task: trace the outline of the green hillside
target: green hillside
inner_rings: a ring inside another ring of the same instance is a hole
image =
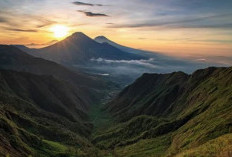
[[[88,140],[88,136],[90,135],[92,126],[89,122],[87,117],[86,110],[82,105],[84,105],[78,95],[76,90],[70,87],[70,85],[66,83],[49,76],[31,75],[33,74],[0,70],[0,124],[1,128],[0,133],[1,139],[0,152],[6,154],[8,153],[12,156],[21,156],[41,154],[45,156],[55,155],[61,153],[69,152],[68,149],[78,150],[83,148],[93,147]]]
[[[0,46],[0,100],[0,156],[21,157],[29,156],[42,157],[174,157],[231,157],[232,151],[232,68],[210,68],[198,70],[191,75],[180,72],[176,72],[168,74],[144,74],[132,84],[128,86],[117,95],[118,90],[117,86],[102,78],[78,72],[74,72],[56,63],[33,57],[11,46]]]
[[[216,154],[223,153],[224,148],[231,151],[231,142],[222,136],[226,135],[231,138],[232,128],[232,76],[232,68],[209,68],[207,69],[199,70],[190,75],[179,72],[170,74],[145,74],[134,83],[125,89],[112,101],[107,105],[107,109],[114,115],[116,121],[121,122],[117,126],[111,127],[94,138],[93,141],[99,148],[108,149],[113,149],[117,156],[174,156],[181,153],[179,156],[199,156],[200,152],[204,156],[216,156]],[[211,148],[210,143],[214,142],[214,147]]]

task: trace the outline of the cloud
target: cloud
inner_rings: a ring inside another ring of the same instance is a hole
[[[110,74],[106,73],[99,73],[96,75],[105,76],[110,76]]]
[[[103,6],[105,5],[99,4],[86,3],[82,2],[76,1],[71,3],[75,4],[73,5],[86,6]]]
[[[48,26],[54,24],[58,23],[57,22],[48,18],[49,17],[42,17],[38,15],[23,14],[21,13],[10,12],[6,10],[1,10],[0,13],[0,24],[5,26],[9,28],[4,30],[9,30],[13,31],[14,29],[10,29],[16,27],[19,29],[15,29],[15,31],[23,31],[23,29],[21,30],[20,28],[24,28],[28,27],[36,29],[36,28],[40,28]],[[32,29],[29,30],[32,32]]]
[[[37,25],[37,28],[41,28],[44,27],[55,24],[58,22],[46,19],[41,19],[39,20],[40,24]]]
[[[7,22],[7,19],[3,17],[0,17],[0,23],[4,23]]]
[[[205,62],[208,60],[204,58],[199,58],[197,59],[196,60],[196,61]]]
[[[92,58],[91,61],[101,63],[105,63],[110,64],[114,63],[119,64],[127,64],[138,65],[147,67],[152,68],[156,68],[159,66],[152,64],[152,60],[153,62],[154,60],[155,59],[151,58],[147,60],[142,59],[140,60],[113,60],[101,58],[96,58],[98,59]]]
[[[148,38],[139,37],[141,38],[137,38],[140,40],[146,40]]]
[[[122,24],[118,24],[109,26],[109,28],[136,28],[147,27],[166,28],[232,28],[232,23],[229,21],[223,23],[217,22],[217,19],[219,19],[232,16],[232,13],[228,14],[224,14],[208,16],[200,17],[196,18],[192,18],[186,17],[183,19],[172,19],[164,21],[165,20],[154,20],[144,21],[141,23]]]
[[[37,30],[33,29],[23,29],[13,28],[9,28],[5,27],[4,29],[6,30],[18,32],[39,32]]]
[[[95,13],[87,11],[79,10],[77,11],[83,13],[87,16],[92,17],[107,17],[108,15],[101,13]]]
[[[231,44],[232,42],[232,40],[219,40],[215,39],[201,40],[192,39],[188,39],[184,41],[197,42],[201,42],[214,43],[212,44],[218,43]]]
[[[138,77],[144,73],[169,73],[175,71],[183,71],[189,73],[191,73],[197,69],[201,68],[206,67],[209,65],[204,62],[196,61],[193,62],[189,60],[176,60],[175,58],[169,57],[171,58],[166,58],[166,57],[162,59],[158,57],[155,58],[151,58],[147,60],[114,60],[102,58],[92,58],[91,60],[92,62],[96,62],[99,64],[93,64],[94,66],[90,68],[93,69],[99,72],[100,73],[105,73],[109,74],[114,77],[115,76],[121,76],[123,75],[128,76],[134,79]]]
[[[57,40],[52,40],[52,41],[45,43],[40,44],[32,43],[25,45],[32,48],[36,48],[49,46],[54,44],[59,41]]]
[[[226,56],[210,55],[201,55],[203,56],[191,55],[193,56],[188,56],[187,60],[188,59],[195,61],[199,63],[204,63],[209,65],[210,66],[231,66],[232,64],[232,56],[230,55]]]

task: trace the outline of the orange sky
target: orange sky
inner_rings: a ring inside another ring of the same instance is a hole
[[[212,0],[200,1],[188,2],[181,0],[166,1],[156,0],[149,0],[145,1],[139,0],[130,1],[126,2],[122,0],[114,2],[103,0],[85,1],[87,0],[73,2],[68,0],[66,1],[46,0],[29,2],[25,0],[16,1],[10,0],[0,2],[0,44],[22,44],[31,47],[43,47],[63,39],[61,38],[56,38],[51,30],[54,25],[63,25],[69,29],[69,35],[75,32],[82,32],[93,38],[97,36],[102,35],[120,44],[136,48],[160,52],[177,56],[186,56],[195,54],[210,55],[217,55],[230,56],[232,52],[232,25],[230,22],[232,18],[231,1],[225,0],[220,1]]]

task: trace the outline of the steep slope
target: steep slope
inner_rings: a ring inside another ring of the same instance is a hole
[[[227,139],[222,136],[228,133],[228,137],[231,137],[232,129],[232,105],[231,93],[232,91],[232,68],[206,68],[208,69],[199,70],[190,75],[185,74],[181,72],[177,72],[169,74],[145,74],[134,83],[126,88],[111,102],[107,106],[107,110],[109,110],[118,122],[122,122],[102,132],[95,136],[93,143],[97,144],[100,148],[108,149],[109,148],[114,149],[114,153],[118,156],[173,156],[177,155],[194,157],[199,155],[200,152],[202,156],[215,156],[221,154],[225,154],[231,152],[231,143],[225,140]],[[213,140],[214,146],[210,150],[210,141]],[[228,144],[225,149],[221,146]],[[183,154],[178,154],[184,152]]]
[[[1,80],[2,82],[1,87],[4,92],[7,88],[10,94],[13,90],[13,93],[24,100],[37,104],[41,108],[54,113],[62,115],[71,120],[86,118],[83,112],[87,110],[88,106],[80,95],[79,96],[79,91],[66,82],[60,81],[51,76],[42,76],[34,75],[27,73],[20,73],[8,71],[1,71]]]
[[[65,67],[58,64],[57,63],[42,59],[43,58],[37,58],[30,55],[13,46],[1,45],[0,46],[0,64],[1,68],[10,69],[19,71],[23,71],[41,75],[52,75],[57,77],[61,79],[68,80],[73,82],[76,84],[80,84],[83,86],[96,87],[94,88],[101,87],[102,83],[100,79],[97,79],[97,77],[91,76],[84,73],[78,72],[74,72]]]
[[[58,156],[59,153],[69,154],[76,153],[67,150],[75,147],[77,151],[83,147],[92,147],[87,139],[91,131],[92,126],[88,121],[85,104],[83,102],[75,88],[71,87],[68,83],[60,81],[50,76],[42,76],[25,73],[10,71],[0,70],[0,138],[1,136],[0,145],[0,156],[8,154],[13,157],[22,157],[30,155],[37,156],[37,155],[44,156]]]
[[[122,51],[106,43],[101,44],[95,41],[84,34],[79,32],[73,34],[65,39],[50,46],[44,48],[38,49],[34,49],[30,50],[31,54],[40,57],[60,63],[67,65],[78,64],[86,64],[88,61],[89,63],[92,58],[98,59],[96,58],[115,59],[122,59],[126,60],[135,59],[141,59],[145,57],[143,57],[125,52]]]
[[[129,120],[131,118],[143,114],[156,116],[160,116],[169,115],[172,111],[173,106],[174,107],[175,103],[178,103],[179,98],[184,92],[185,85],[187,82],[190,76],[184,73],[180,72],[177,72],[169,74],[145,74],[141,77],[135,81],[135,83],[127,87],[119,94],[117,98],[112,101],[108,106],[108,108],[116,117],[118,116],[123,121]]]
[[[82,73],[78,71],[73,72],[65,67],[53,62],[31,56],[24,52],[13,46],[0,45],[0,68],[3,69],[7,69],[19,71],[29,72],[34,74],[43,75],[51,75],[61,80],[64,80],[69,82],[70,83],[79,90],[79,94],[83,99],[83,101],[87,104],[89,104],[95,101],[103,94],[104,90],[101,89],[107,89],[109,84],[98,77],[92,75],[92,76]]]

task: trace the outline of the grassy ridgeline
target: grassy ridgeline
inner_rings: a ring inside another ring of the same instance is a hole
[[[181,73],[177,73],[161,75],[145,75],[140,78],[133,84],[129,86],[115,99],[108,105],[108,109],[120,123],[95,136],[93,141],[99,148],[106,149],[113,149],[118,156],[174,156],[180,154],[179,156],[199,156],[200,152],[204,156],[209,156],[216,153],[219,154],[231,150],[231,141],[226,138],[230,139],[232,130],[232,95],[232,68],[207,68],[209,69],[199,70],[192,75],[188,75]],[[171,101],[166,97],[172,93],[175,88],[176,95]],[[149,88],[141,88],[142,82],[144,82],[143,86],[151,87]],[[160,105],[165,104],[167,108],[163,109]],[[212,148],[210,145],[211,141],[213,144]],[[141,114],[145,116],[135,116]],[[154,80],[149,82],[149,79]],[[223,135],[228,134],[227,137]]]

